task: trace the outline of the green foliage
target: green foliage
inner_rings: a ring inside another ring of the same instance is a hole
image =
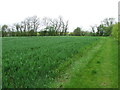
[[[104,36],[111,36],[113,25],[112,25],[108,27],[104,27],[104,31],[103,29],[104,33]]]
[[[112,31],[112,36],[118,40],[118,31],[119,33],[118,27],[118,23],[114,25]]]
[[[97,28],[96,36],[111,36],[113,26],[115,22],[115,19],[113,18],[107,18],[102,21],[102,22]]]
[[[74,35],[76,36],[80,36],[81,34],[81,29],[82,28],[78,27],[74,30]]]
[[[111,34],[113,25],[109,26],[105,26],[102,24],[100,24],[97,28],[97,30],[96,35],[99,36],[110,36]]]
[[[68,61],[71,59],[68,59],[74,56],[74,55],[78,53],[82,54],[83,53],[83,49],[87,49],[85,48],[92,45],[96,42],[98,42],[99,38],[100,37],[78,37],[74,36],[76,37],[28,37],[23,37],[19,38],[15,37],[7,38],[7,37],[2,39],[3,41],[3,53],[2,51],[3,57],[2,55],[3,63],[3,88],[43,88],[48,87],[47,85],[53,81],[62,71],[60,71],[65,69],[59,68],[59,66],[64,65],[70,65],[66,63],[71,61]]]
[[[2,31],[2,36],[7,36],[8,25],[7,27],[7,25],[3,25],[1,29]]]

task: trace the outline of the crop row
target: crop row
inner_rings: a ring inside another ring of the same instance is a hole
[[[57,68],[64,63],[69,61],[69,58],[73,57],[74,55],[78,53],[82,54],[82,51],[84,48],[96,43],[99,41],[99,37],[23,37],[19,38],[19,37],[14,38],[10,37],[12,38],[3,38],[3,50],[2,54],[3,66],[3,87],[25,87],[32,87],[32,88],[36,87],[40,87],[42,88],[47,87],[47,84],[51,82],[59,75],[60,71],[58,70],[56,71]]]

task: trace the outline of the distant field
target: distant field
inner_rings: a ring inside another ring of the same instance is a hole
[[[117,87],[117,53],[117,42],[114,40],[108,37],[61,37],[58,36],[54,37],[7,37],[2,39],[3,43],[2,46],[3,74],[3,88],[7,87],[8,88],[14,87],[15,88],[34,88],[63,87],[75,87],[81,88],[86,87],[86,88],[97,87]],[[108,81],[112,82],[108,84],[107,85],[107,81],[105,82],[101,83],[100,78],[105,79],[101,76],[104,76],[105,73],[107,79],[112,79]],[[90,85],[90,80],[94,78],[95,78],[95,81]],[[90,74],[89,68],[92,72],[92,74]],[[111,72],[107,72],[107,70],[111,70]],[[98,66],[96,66],[96,61],[97,63]],[[110,78],[107,78],[107,74],[108,76]],[[91,78],[86,78],[86,77],[90,77]],[[101,70],[106,70],[104,71]],[[67,75],[65,74],[68,73]],[[98,75],[96,76],[93,75]]]

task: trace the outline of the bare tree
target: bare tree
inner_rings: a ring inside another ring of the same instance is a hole
[[[16,35],[19,36],[20,36],[20,24],[19,23],[15,23],[14,25],[13,23],[13,26],[16,31]]]
[[[24,32],[28,33],[26,34],[29,35],[37,35],[37,31],[39,27],[40,23],[40,21],[38,17],[36,16],[32,16],[34,17],[29,17],[24,20],[21,24],[21,31],[24,30]]]
[[[22,21],[21,24],[21,28],[24,33],[26,32],[27,26],[26,22],[24,21]]]
[[[68,21],[65,22],[61,16],[59,16],[59,17],[55,19],[47,18],[48,17],[43,18],[43,25],[44,25],[48,28],[46,29],[51,31],[52,28],[52,32],[56,34],[54,35],[66,35],[68,28]]]
[[[102,21],[106,27],[108,27],[114,24],[115,22],[115,18],[106,18]]]
[[[26,25],[27,31],[28,32],[27,34],[29,37],[29,31],[30,31],[32,27],[31,18],[29,17],[24,20],[24,21]]]
[[[95,33],[95,26],[90,26],[92,30],[93,33]]]
[[[40,24],[39,18],[36,16],[34,16],[32,17],[31,18],[32,25],[34,32],[37,32],[38,29]]]
[[[67,34],[68,26],[68,22],[70,21],[66,21],[65,30],[65,36]]]

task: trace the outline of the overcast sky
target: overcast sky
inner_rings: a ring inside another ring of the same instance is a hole
[[[1,3],[0,8],[0,25],[7,24],[11,25],[11,24],[19,22],[25,19],[26,17],[31,16],[37,15],[40,18],[46,17],[57,18],[58,16],[62,16],[65,20],[69,20],[69,31],[74,31],[72,30],[78,26],[81,27],[85,30],[89,30],[91,25],[100,24],[100,23],[104,18],[111,17],[116,18],[116,22],[118,19],[118,1],[120,0],[1,0],[0,3]]]

